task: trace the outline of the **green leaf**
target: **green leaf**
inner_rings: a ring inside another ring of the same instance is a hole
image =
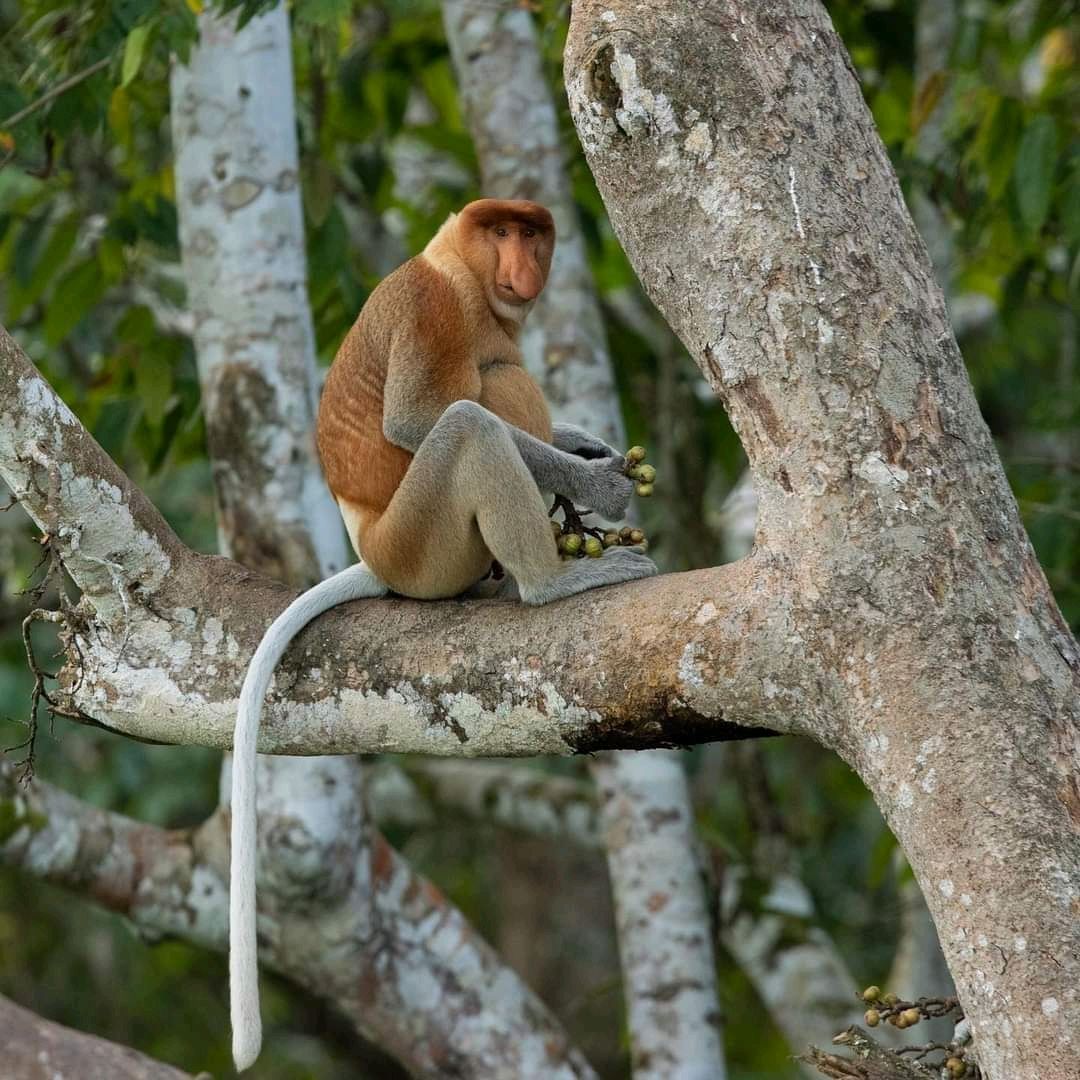
[[[910,105],[912,97],[912,80],[909,73],[894,66],[888,70],[877,92],[872,98],[871,107],[880,136],[887,146],[901,142],[909,135]]]
[[[37,257],[38,248],[48,223],[49,216],[48,211],[32,216],[17,234],[12,259],[12,268],[16,282],[25,287],[29,284]]]
[[[1080,156],[1073,160],[1062,194],[1060,205],[1064,239],[1071,244],[1080,244]]]
[[[152,24],[143,24],[131,30],[126,39],[122,64],[121,87],[127,87],[137,75],[143,61],[146,47],[152,28]]]
[[[988,194],[993,202],[1000,199],[1013,172],[1021,126],[1020,107],[1014,99],[1000,97],[985,112],[971,145],[970,155],[986,173]]]
[[[1027,125],[1020,143],[1013,175],[1018,208],[1023,225],[1030,235],[1037,234],[1046,218],[1050,207],[1057,153],[1057,126],[1052,116],[1043,114],[1038,116]]]
[[[92,434],[104,450],[113,458],[118,461],[122,459],[134,418],[136,405],[128,396],[107,399],[103,404],[97,419],[92,428]]]
[[[317,228],[324,223],[333,205],[336,187],[336,174],[325,158],[318,156],[309,159],[304,170],[303,199],[308,218]]]
[[[352,7],[351,0],[306,0],[305,4],[299,5],[295,8],[295,17],[298,21],[320,27],[336,28],[347,18]]]
[[[67,336],[98,301],[103,293],[105,286],[97,259],[92,257],[76,266],[61,279],[56,288],[56,296],[63,300],[49,305],[44,320],[44,329],[47,345],[56,346]]]
[[[11,321],[17,320],[26,307],[38,300],[66,262],[75,244],[78,235],[79,219],[74,215],[58,223],[52,230],[23,289],[17,281],[12,283],[9,302],[8,317]]]
[[[134,362],[136,392],[147,420],[156,426],[161,424],[172,395],[173,386],[171,365],[168,358],[151,346],[142,350]]]

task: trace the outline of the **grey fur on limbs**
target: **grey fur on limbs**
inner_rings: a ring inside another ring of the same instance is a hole
[[[509,432],[522,459],[541,491],[558,493],[609,520],[619,520],[625,515],[635,483],[623,473],[623,457],[606,443],[573,425],[559,424],[554,427],[555,446],[548,444],[509,424],[475,402],[464,400],[452,403],[441,415],[433,420],[428,408],[413,404],[406,406],[401,397],[386,400],[383,431],[389,441],[415,454],[441,421],[459,407],[472,406],[498,421]]]
[[[620,452],[602,440],[576,425],[565,423],[554,423],[553,428],[553,445],[560,450],[583,458],[622,457]]]
[[[555,491],[615,519],[624,512],[634,483],[622,474],[622,455],[588,460],[570,455],[524,433],[475,402],[462,400],[448,407],[425,439],[418,453],[431,460],[432,455],[457,473],[475,507],[476,521],[488,548],[517,583],[522,602],[533,605],[543,604],[600,586],[652,576],[657,572],[654,562],[642,553],[629,548],[609,548],[602,557],[562,561],[555,549],[540,491]]]

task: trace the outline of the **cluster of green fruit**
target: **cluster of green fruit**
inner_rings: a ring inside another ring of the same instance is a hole
[[[642,530],[635,528],[625,527],[618,531],[611,530],[598,535],[595,530],[576,531],[571,526],[552,521],[551,526],[559,551],[565,558],[580,557],[588,557],[599,558],[607,548],[617,546],[635,546],[647,550],[648,542]]]
[[[656,471],[655,467],[645,462],[646,452],[645,448],[636,445],[630,448],[625,455],[627,464],[626,475],[637,482],[635,488],[637,494],[642,497],[648,497],[653,494]]]

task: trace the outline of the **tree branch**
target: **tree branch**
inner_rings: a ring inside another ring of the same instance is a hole
[[[469,1067],[500,1075],[591,1076],[591,1071],[542,1003],[515,977],[511,977],[496,953],[430,883],[418,875],[375,833],[353,863],[327,865],[338,885],[331,902],[307,906],[267,889],[261,897],[260,960],[313,993],[331,997],[359,1031],[379,1034],[379,1042],[416,1074],[445,1076],[459,1048],[468,1047]],[[227,942],[227,816],[219,811],[196,830],[167,831],[89,806],[41,780],[20,789],[10,764],[0,761],[0,859],[48,881],[70,888],[125,916],[150,937],[173,936],[223,952]],[[444,1007],[424,1008],[422,1024],[402,1025],[401,1016],[415,1014],[420,987],[438,995]]]
[[[46,1020],[0,995],[0,1029],[3,1033],[3,1067],[6,1080],[57,1080],[61,1077],[107,1077],[111,1080],[191,1080],[190,1074],[146,1056],[131,1048]]]
[[[13,127],[63,94],[104,69],[112,62],[112,56],[105,56],[83,70],[64,79],[44,93],[36,100],[0,122],[0,130],[7,130]]]
[[[601,840],[594,788],[581,781],[503,762],[436,760],[412,757],[394,761],[381,761],[365,771],[365,796],[376,821],[382,826],[417,827],[452,825],[456,829],[462,822],[499,827],[528,835],[569,841],[585,848],[600,848]]]
[[[298,637],[279,671],[264,717],[260,749],[263,753],[310,754],[394,751],[454,756],[514,756],[689,744],[791,727],[779,688],[794,675],[798,654],[788,639],[787,569],[780,561],[752,559],[728,566],[599,590],[536,611],[500,601],[417,602],[397,598],[350,605],[329,613]],[[197,555],[183,547],[142,494],[123,476],[7,335],[0,332],[0,473],[39,524],[53,517],[71,528],[60,530],[57,548],[67,570],[84,592],[85,631],[74,639],[82,655],[69,654],[56,696],[117,732],[162,742],[229,747],[242,673],[267,626],[293,595],[290,591],[225,559]],[[27,445],[60,477],[51,499],[41,483],[44,467],[25,455]],[[582,626],[589,626],[587,651],[582,652]]]

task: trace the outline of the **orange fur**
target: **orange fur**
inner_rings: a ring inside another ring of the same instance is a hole
[[[540,439],[551,441],[551,418],[540,388],[524,369],[516,338],[527,304],[547,281],[555,230],[549,213],[535,203],[479,199],[451,218],[422,252],[392,273],[374,290],[342,344],[327,377],[319,409],[316,440],[328,484],[341,508],[354,547],[386,582],[417,579],[434,558],[430,523],[407,516],[408,524],[378,531],[378,543],[371,548],[364,542],[388,508],[414,456],[389,441],[383,432],[386,381],[391,362],[410,364],[421,377],[422,399],[415,408],[432,407],[432,421],[455,400],[472,400]],[[470,547],[462,556],[460,574],[480,576],[491,560],[477,536],[453,539]]]

